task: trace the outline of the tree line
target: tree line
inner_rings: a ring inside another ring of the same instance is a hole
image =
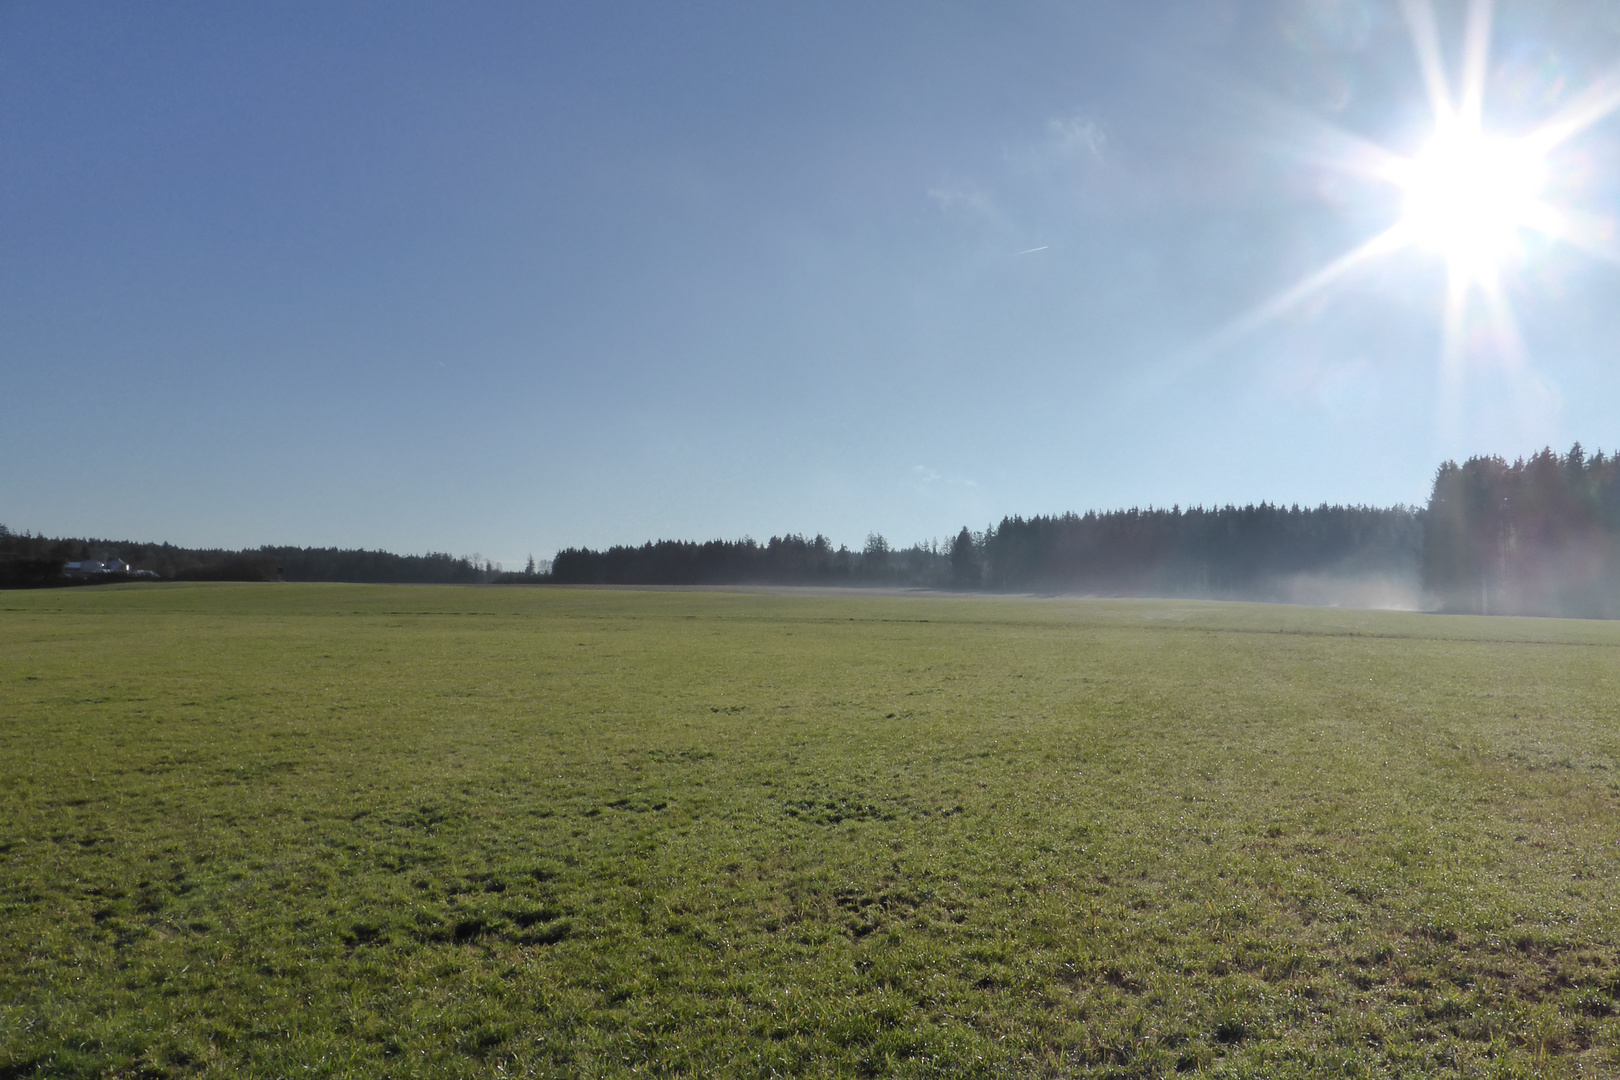
[[[1112,595],[1164,595],[1224,598],[1273,598],[1292,576],[1302,574],[1349,576],[1412,573],[1421,542],[1422,513],[1406,505],[1389,508],[1322,505],[1314,508],[1263,503],[1259,505],[1132,510],[1051,517],[1007,518],[982,541],[982,581],[998,589],[1039,589]]]
[[[431,552],[424,555],[401,555],[379,550],[269,546],[241,550],[184,548],[169,544],[80,538],[51,538],[15,532],[0,524],[0,588],[92,584],[135,579],[134,574],[108,573],[75,576],[66,569],[74,562],[120,560],[135,571],[172,581],[274,581],[473,584],[493,581],[500,573],[493,564],[470,557]]]
[[[1031,517],[1009,516],[979,532],[963,527],[953,539],[894,549],[879,535],[870,535],[862,551],[833,546],[824,536],[697,542],[665,540],[595,551],[578,547],[559,552],[547,581],[584,584],[790,584],[869,585],[1265,600],[1289,599],[1301,580],[1409,582],[1415,599],[1446,612],[1620,618],[1620,455],[1587,454],[1578,442],[1564,455],[1548,449],[1510,463],[1494,455],[1441,464],[1425,506],[1260,505],[1123,509]]]
[[[1451,612],[1620,617],[1620,455],[1587,454],[1578,442],[1564,455],[1548,449],[1510,463],[1490,455],[1440,465],[1425,507],[1235,505],[1129,509],[1003,519],[979,532],[963,527],[952,539],[895,547],[875,532],[858,551],[818,535],[785,534],[767,540],[653,541],[637,546],[564,549],[551,560],[510,574],[476,557],[327,548],[267,547],[235,551],[82,539],[49,539],[0,527],[0,588],[75,583],[62,572],[68,562],[117,556],[134,568],[170,580],[328,581],[471,584],[762,584],[914,587],[1271,600],[1293,598],[1300,579],[1394,579],[1423,590],[1428,606]]]
[[[861,551],[832,546],[826,537],[780,536],[763,543],[752,540],[695,542],[664,540],[597,551],[574,547],[556,554],[550,580],[573,584],[770,584],[883,585],[1011,591],[1062,591],[1112,595],[1254,596],[1280,576],[1298,573],[1414,573],[1421,542],[1421,511],[1413,508],[1285,507],[1263,503],[1244,507],[1139,509],[1029,517],[1008,517],[978,533],[965,527],[947,543],[927,542],[897,549],[874,533]]]
[[[723,584],[870,585],[943,583],[948,575],[949,559],[937,543],[922,543],[895,551],[882,536],[870,534],[864,549],[856,552],[843,545],[835,548],[827,537],[790,534],[759,542],[749,538],[700,542],[669,540],[650,541],[638,547],[614,546],[602,551],[574,547],[557,552],[548,579],[560,584]]]

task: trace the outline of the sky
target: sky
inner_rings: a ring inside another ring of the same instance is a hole
[[[1368,0],[1016,3],[520,3],[0,3],[0,521],[15,530],[231,547],[285,544],[478,554],[511,566],[565,547],[819,532],[858,549],[872,531],[900,546],[1023,515],[1154,505],[1421,503],[1443,459],[1620,446],[1619,116],[1613,115],[1620,7],[1588,3],[1378,3]],[[1462,115],[1475,88],[1477,133],[1513,147],[1572,116],[1533,162],[1535,205],[1483,257],[1458,253],[1450,186],[1415,211],[1443,97]]]

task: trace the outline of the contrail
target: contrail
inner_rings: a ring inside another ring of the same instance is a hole
[[[1029,249],[1015,253],[1019,255],[1032,253],[1047,250],[1050,245],[1042,245],[1042,246]]]

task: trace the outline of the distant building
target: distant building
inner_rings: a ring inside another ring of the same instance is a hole
[[[133,572],[131,567],[121,559],[115,557],[107,561],[89,560],[66,562],[63,572],[66,576],[86,577],[104,574],[129,574]]]

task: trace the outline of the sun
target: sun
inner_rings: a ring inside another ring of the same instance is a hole
[[[1453,275],[1471,283],[1493,280],[1504,262],[1517,251],[1520,229],[1534,226],[1540,218],[1540,196],[1547,172],[1543,157],[1534,142],[1491,136],[1471,126],[1453,124],[1443,127],[1407,164],[1402,182],[1404,201],[1402,227],[1412,241],[1445,259]]]
[[[1592,213],[1548,191],[1550,174],[1568,175],[1569,169],[1554,160],[1561,147],[1620,109],[1620,64],[1568,99],[1560,109],[1529,130],[1510,136],[1491,130],[1484,95],[1490,66],[1492,0],[1469,0],[1460,56],[1460,78],[1454,83],[1447,70],[1431,0],[1401,0],[1433,119],[1428,140],[1409,156],[1325,123],[1313,123],[1304,134],[1305,145],[1324,147],[1319,160],[1349,175],[1394,184],[1402,209],[1388,227],[1256,306],[1212,336],[1210,349],[1219,349],[1279,319],[1373,263],[1413,250],[1445,263],[1447,283],[1441,305],[1442,392],[1454,401],[1467,353],[1488,348],[1511,365],[1519,363],[1522,347],[1509,301],[1508,276],[1529,259],[1526,237],[1532,235],[1572,246],[1609,263],[1620,264],[1620,249],[1612,241],[1620,226],[1606,214]],[[1469,309],[1481,301],[1484,320],[1474,320]]]

